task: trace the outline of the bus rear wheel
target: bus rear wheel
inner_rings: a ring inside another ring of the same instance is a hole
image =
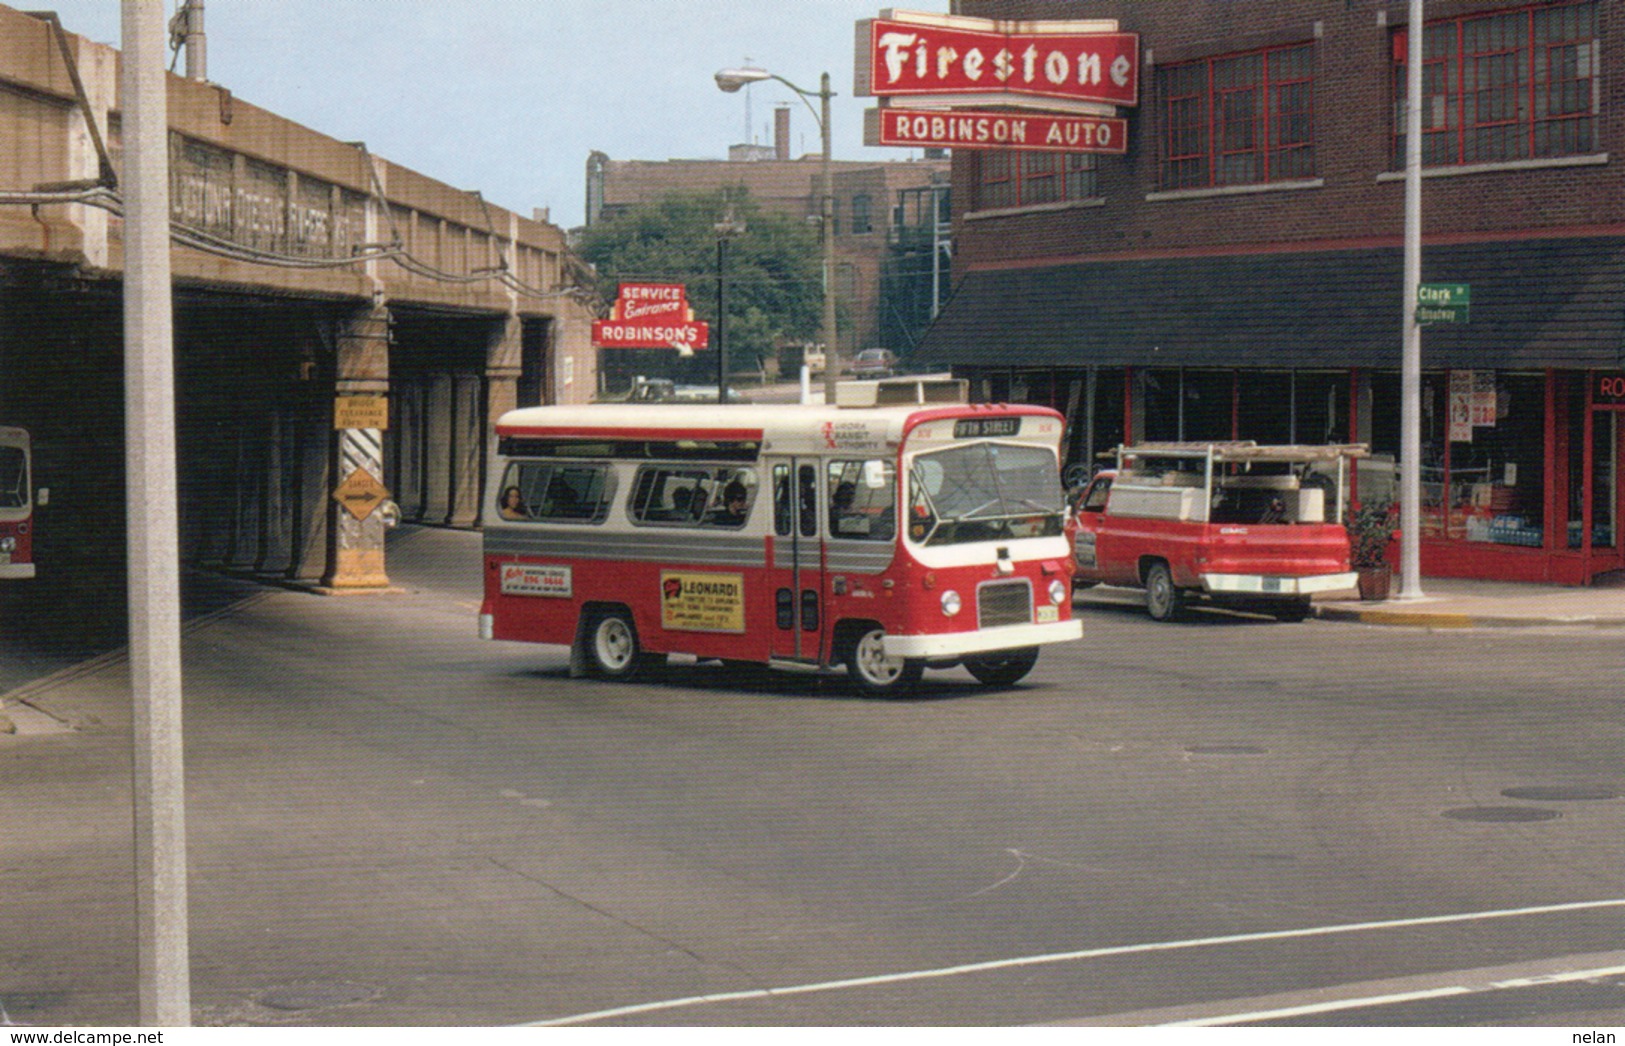
[[[1001,651],[969,658],[964,661],[965,668],[981,683],[994,686],[1006,686],[1016,683],[1030,672],[1037,662],[1039,655],[1039,647],[1030,647]]]
[[[857,636],[848,649],[846,660],[849,673],[861,692],[871,696],[896,696],[908,693],[923,676],[924,661],[886,656],[884,649],[884,630],[875,626],[866,630]]]
[[[624,610],[616,609],[596,612],[588,623],[585,636],[585,654],[592,674],[604,679],[628,679],[637,671],[640,663],[640,650],[635,628],[629,613]]]

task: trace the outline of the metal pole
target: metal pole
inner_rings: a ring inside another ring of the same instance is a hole
[[[185,26],[186,78],[201,81],[207,81],[206,62],[206,38],[204,28],[204,0],[186,0],[185,11],[186,22]]]
[[[1401,451],[1401,562],[1399,600],[1422,598],[1420,579],[1421,437],[1421,332],[1415,314],[1421,271],[1422,73],[1425,28],[1423,0],[1410,0],[1408,25],[1405,196]]]
[[[717,329],[716,334],[718,405],[726,404],[727,380],[727,370],[725,336],[725,248],[728,235],[719,229],[717,240]]]
[[[124,286],[129,654],[133,707],[133,788],[140,1023],[183,1027],[190,1024],[186,859],[182,748],[180,619],[173,346],[169,222],[168,141],[163,0],[122,0],[123,59],[121,85],[124,120]]]
[[[822,145],[821,196],[821,221],[823,284],[822,320],[821,327],[825,348],[825,403],[835,405],[840,372],[835,303],[835,273],[833,227],[833,191],[831,145],[831,98],[830,75],[826,72],[821,75],[821,113],[820,124]]]

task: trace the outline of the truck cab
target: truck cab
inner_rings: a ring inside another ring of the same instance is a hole
[[[1187,601],[1196,598],[1259,609],[1289,621],[1307,616],[1313,594],[1355,587],[1345,520],[1350,461],[1369,453],[1363,444],[1262,446],[1247,440],[1223,443],[1151,443],[1117,448],[1116,467],[1099,472],[1073,499],[1069,528],[1073,541],[1074,585],[1107,584],[1145,589],[1148,612],[1158,621],[1175,618]]]

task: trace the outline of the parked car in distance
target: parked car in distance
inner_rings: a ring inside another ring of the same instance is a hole
[[[808,346],[803,352],[802,359],[810,374],[818,374],[824,371],[826,364],[826,352],[822,346]]]
[[[883,378],[895,375],[898,358],[889,350],[882,348],[863,349],[854,359],[851,368],[852,376],[859,378]]]

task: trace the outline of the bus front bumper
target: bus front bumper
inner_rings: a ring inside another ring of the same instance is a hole
[[[1082,620],[1073,619],[1059,622],[992,627],[975,631],[920,635],[887,635],[884,639],[885,656],[893,657],[933,659],[962,656],[1074,640],[1082,637]]]

